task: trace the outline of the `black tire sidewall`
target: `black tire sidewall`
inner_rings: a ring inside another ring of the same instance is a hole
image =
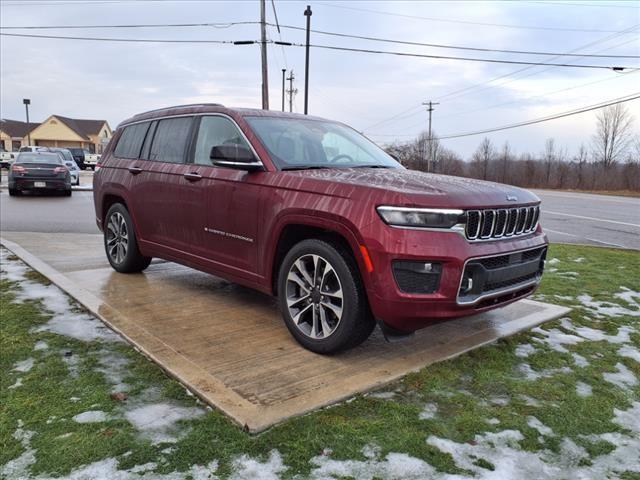
[[[103,240],[106,255],[109,262],[114,270],[123,273],[139,272],[148,266],[150,259],[141,255],[138,248],[137,239],[133,222],[126,207],[120,203],[116,203],[110,207],[105,217]],[[124,261],[119,264],[114,263],[109,254],[107,246],[107,226],[110,218],[116,212],[121,214],[125,221],[129,238],[127,252]]]
[[[296,340],[306,348],[317,353],[329,354],[338,352],[350,346],[354,332],[357,328],[356,324],[363,320],[358,317],[364,313],[363,305],[364,295],[358,278],[354,278],[353,269],[347,263],[347,259],[331,244],[321,240],[311,239],[302,241],[294,246],[285,257],[280,268],[278,279],[278,301],[282,316],[287,327]],[[328,261],[337,273],[343,290],[343,315],[337,328],[328,338],[319,340],[313,339],[301,332],[295,324],[289,312],[286,301],[286,279],[292,264],[300,257],[308,254],[315,254],[319,255]]]

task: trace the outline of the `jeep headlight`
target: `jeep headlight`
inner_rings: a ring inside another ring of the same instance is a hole
[[[377,211],[381,218],[389,225],[399,227],[424,228],[449,229],[457,225],[465,224],[466,220],[466,216],[464,210],[452,209],[426,208],[396,207],[390,206],[378,206]]]

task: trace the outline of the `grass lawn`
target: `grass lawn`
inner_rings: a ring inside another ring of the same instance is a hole
[[[604,478],[640,479],[640,256],[638,252],[555,245],[550,249],[545,277],[536,298],[574,308],[570,316],[429,367],[381,390],[285,423],[256,436],[245,433],[222,414],[201,404],[176,382],[59,291],[3,249],[0,290],[0,479],[57,477],[121,479],[244,478],[435,478],[503,478],[507,479]]]

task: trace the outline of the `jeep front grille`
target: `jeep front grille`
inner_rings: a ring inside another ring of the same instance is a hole
[[[531,206],[529,207],[519,207],[504,209],[496,209],[470,210],[466,212],[467,216],[467,220],[465,230],[465,235],[468,240],[473,241],[489,240],[513,237],[528,234],[536,230],[538,223],[540,211],[539,206]]]

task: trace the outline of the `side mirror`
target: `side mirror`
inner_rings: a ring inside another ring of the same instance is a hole
[[[210,157],[214,165],[242,170],[251,171],[262,170],[264,165],[257,159],[249,148],[242,145],[232,144],[234,145],[221,145],[212,147]]]

